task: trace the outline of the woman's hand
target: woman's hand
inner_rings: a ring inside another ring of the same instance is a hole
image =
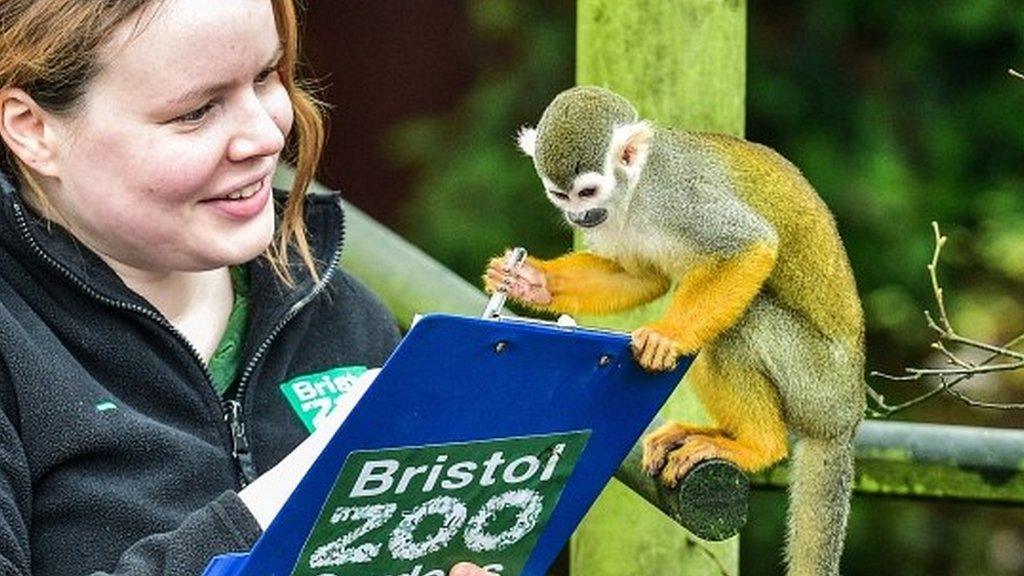
[[[492,573],[484,571],[483,569],[473,564],[466,562],[458,564],[451,569],[448,576],[497,576]]]

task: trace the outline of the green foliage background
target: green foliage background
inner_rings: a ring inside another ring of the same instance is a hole
[[[1007,75],[1007,67],[1024,68],[1024,0],[923,1],[775,0],[749,6],[748,137],[776,148],[800,166],[835,213],[853,264],[868,320],[869,368],[898,373],[904,366],[936,363],[921,310],[934,305],[926,268],[934,247],[929,222],[937,220],[950,238],[939,265],[953,323],[963,334],[993,343],[1024,332],[1024,83]],[[487,258],[515,242],[544,257],[561,253],[571,244],[569,231],[543,196],[529,160],[514,148],[517,127],[535,123],[550,97],[573,83],[574,3],[567,0],[473,0],[464,3],[478,34],[481,73],[471,92],[451,116],[416,119],[397,130],[391,143],[395,159],[420,174],[415,193],[406,208],[403,233],[463,276],[476,281]],[[1024,517],[1019,510],[954,503],[938,504],[859,498],[854,503],[844,574],[1010,575],[1024,573]],[[743,543],[743,575],[780,574],[785,495],[768,493],[755,496]],[[1023,427],[1022,413],[972,410],[941,398],[900,416],[912,420]],[[985,399],[1022,401],[1024,378],[1019,372],[975,380],[965,391]],[[923,391],[925,383],[894,386],[871,378],[868,382],[896,400]]]
[[[571,232],[544,197],[530,161],[515,145],[515,134],[522,125],[535,123],[547,102],[556,93],[572,85],[574,67],[574,2],[543,0],[473,0],[464,3],[470,20],[478,33],[479,44],[473,48],[481,71],[471,91],[452,116],[419,118],[396,129],[391,145],[397,162],[418,169],[419,180],[404,212],[403,234],[453,270],[476,284],[487,258],[514,244],[524,244],[533,254],[554,256],[571,243]]]

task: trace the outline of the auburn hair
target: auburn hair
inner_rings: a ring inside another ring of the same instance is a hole
[[[43,109],[55,115],[72,114],[81,103],[91,81],[100,70],[102,50],[116,29],[136,18],[134,25],[139,30],[146,24],[138,19],[143,9],[167,0],[0,0],[0,88],[18,88],[24,90]],[[292,284],[290,253],[294,252],[314,276],[318,276],[308,242],[304,218],[305,194],[314,177],[324,145],[325,129],[320,104],[298,78],[299,26],[295,0],[270,0],[283,52],[277,71],[292,103],[295,122],[282,158],[295,164],[296,176],[281,215],[275,237],[265,254],[277,274],[287,283]],[[54,211],[28,167],[0,142],[0,168],[17,178],[27,203],[52,220]]]

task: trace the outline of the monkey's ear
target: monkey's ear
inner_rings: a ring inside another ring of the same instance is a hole
[[[520,149],[528,156],[532,158],[535,154],[536,141],[537,135],[537,129],[525,126],[524,126],[518,131],[517,138],[517,142]]]
[[[612,136],[612,148],[616,161],[629,172],[638,172],[646,160],[653,129],[647,121],[641,121],[620,126],[615,129]]]

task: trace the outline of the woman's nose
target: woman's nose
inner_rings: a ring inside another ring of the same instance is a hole
[[[229,159],[236,162],[241,162],[256,157],[272,156],[280,152],[285,146],[285,136],[275,119],[271,109],[254,93],[247,96],[242,104],[236,123],[237,129],[229,144],[228,153]]]

